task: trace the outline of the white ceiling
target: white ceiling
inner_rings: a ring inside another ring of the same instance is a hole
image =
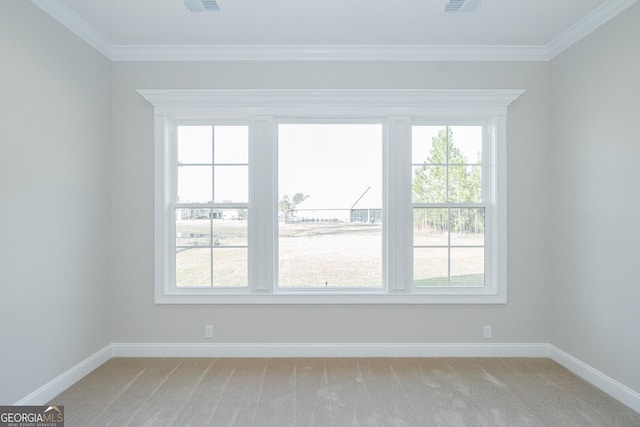
[[[197,14],[188,12],[180,0],[31,0],[111,58],[116,60],[139,59],[286,59],[405,59],[548,59],[629,6],[637,0],[484,0],[476,12],[469,14],[450,15],[443,12],[447,0],[219,0],[220,12]]]

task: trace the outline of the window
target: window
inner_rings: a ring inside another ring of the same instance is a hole
[[[175,217],[175,287],[179,289],[201,288],[248,287],[248,242],[247,237],[248,201],[248,126],[200,125],[188,125],[176,124],[173,141],[177,154],[175,169],[177,180],[177,190],[173,199]]]
[[[486,151],[483,142],[483,125],[467,126],[412,126],[412,176],[413,226],[413,283],[418,288],[441,287],[483,287],[485,282],[484,251],[485,216],[489,207],[484,203],[483,190],[485,178],[483,171],[483,155]]]
[[[278,231],[278,287],[286,289],[303,288],[382,288],[382,124],[279,124],[278,129],[278,204],[279,212]]]
[[[522,91],[139,91],[155,108],[155,303],[305,303],[506,303],[506,110]]]

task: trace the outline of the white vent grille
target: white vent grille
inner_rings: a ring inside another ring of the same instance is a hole
[[[444,12],[449,13],[454,13],[459,12],[461,8],[464,4],[466,0],[450,0],[445,6]]]
[[[445,13],[453,14],[462,13],[470,13],[475,11],[483,0],[449,0],[444,9]]]
[[[201,2],[206,11],[216,11],[220,10],[219,6],[216,0],[201,0]]]
[[[216,0],[184,0],[184,4],[187,9],[191,12],[215,12],[220,10],[219,6]]]

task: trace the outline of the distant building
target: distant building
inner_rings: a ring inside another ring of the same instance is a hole
[[[378,224],[382,222],[382,209],[369,208],[365,209],[351,209],[351,223],[363,223]]]
[[[227,212],[220,210],[214,210],[207,208],[183,208],[179,210],[179,216],[177,219],[185,220],[200,219],[228,219],[224,217]]]
[[[371,224],[380,224],[382,221],[381,196],[379,191],[374,191],[371,186],[361,193],[344,200],[333,202],[337,204],[332,206],[327,206],[325,202],[319,202],[311,196],[291,211],[289,218],[290,223],[309,222],[329,222],[348,223]],[[281,221],[285,218],[281,215]]]
[[[179,213],[177,219],[185,220],[198,219],[209,219],[216,214],[212,213],[211,209],[199,208],[189,208],[187,209],[183,208],[178,211]]]
[[[369,186],[352,205],[350,209],[350,223],[357,223],[378,224],[382,223],[382,204],[379,196],[376,192],[372,191],[371,186]]]
[[[184,220],[203,219],[226,220],[231,220],[246,219],[241,217],[241,213],[236,209],[221,209],[199,208],[180,208],[177,219]]]

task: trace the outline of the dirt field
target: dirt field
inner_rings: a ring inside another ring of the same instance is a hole
[[[280,224],[279,233],[279,286],[286,287],[382,287],[382,227],[378,225],[314,224]]]
[[[239,287],[246,286],[248,273],[247,268],[248,263],[247,248],[247,222],[240,220],[213,220],[213,245],[211,245],[211,221],[205,218],[197,220],[178,220],[176,226],[176,231],[178,236],[176,240],[176,283],[178,287],[209,287],[213,277],[213,287]],[[211,269],[213,264],[213,275]]]
[[[380,225],[362,224],[287,224],[279,223],[279,285],[284,288],[307,287],[382,287],[382,231]],[[211,264],[213,268],[214,287],[234,287],[245,286],[247,282],[247,234],[246,221],[236,220],[214,220],[212,248],[209,220],[184,220],[177,223],[178,236],[176,243],[178,247],[176,257],[177,286],[182,287],[209,287],[212,275]],[[483,286],[484,249],[473,247],[451,247],[451,283],[447,283],[448,248],[418,248],[414,248],[414,280],[417,286]],[[447,234],[438,235],[416,232],[414,245],[447,245]],[[462,246],[483,246],[482,235],[466,236],[452,236],[452,244]]]

